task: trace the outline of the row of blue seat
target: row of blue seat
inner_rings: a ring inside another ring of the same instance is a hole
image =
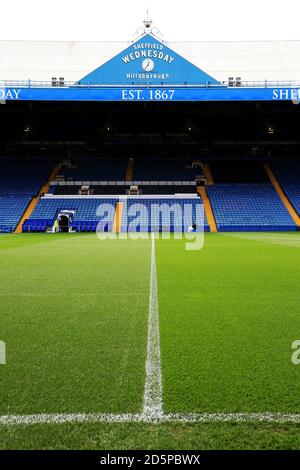
[[[205,231],[209,230],[200,197],[168,198],[151,198],[138,198],[128,199],[123,213],[122,226],[122,231],[130,231],[134,229],[135,231],[144,230],[148,231],[150,225],[157,231],[161,231],[170,226],[170,231],[179,231],[186,230],[194,223],[199,226],[201,222],[199,217],[204,216]],[[115,213],[115,209],[118,199],[114,198],[64,198],[46,197],[40,199],[30,218],[23,225],[23,231],[44,231],[48,227],[53,225],[55,219],[60,211],[67,210],[71,210],[75,211],[75,216],[70,225],[77,231],[94,231],[97,229],[101,231],[111,231]],[[140,219],[139,223],[133,222],[136,217]],[[160,209],[162,213],[156,212],[156,209]]]
[[[40,161],[25,159],[20,159],[2,158],[0,164],[0,221],[1,231],[14,231],[17,225],[33,196],[39,192],[40,188],[45,182],[54,164],[53,162],[44,160]]]
[[[70,223],[70,227],[79,232],[94,232],[97,230],[106,232],[107,231],[111,231],[112,227],[112,223],[104,222],[106,223],[101,224],[101,221],[97,223],[93,221],[78,221]],[[53,226],[53,222],[49,224],[47,220],[34,221],[28,220],[23,224],[22,232],[26,233],[33,232],[44,232]],[[1,226],[0,229],[1,231]]]
[[[261,230],[295,230],[296,226],[293,220],[276,191],[270,183],[262,184],[216,184],[208,188],[208,192],[217,225],[219,231]]]
[[[296,225],[293,226],[289,225],[268,225],[270,224],[262,225],[239,225],[241,224],[233,225],[225,225],[219,224],[218,227],[218,231],[221,232],[252,232],[250,231],[258,232],[291,231],[296,231],[298,230]]]
[[[165,230],[174,231],[186,231],[194,224],[199,228],[204,225],[207,232],[209,228],[205,215],[204,209],[200,197],[164,198],[150,198],[136,198],[127,200],[127,210],[123,211],[122,224],[122,232],[133,231],[156,231],[160,232]]]
[[[99,230],[107,231],[111,229],[113,222],[117,198],[108,198],[104,199],[98,198],[57,198],[45,197],[40,199],[29,219],[27,219],[23,225],[23,232],[36,231],[45,231],[49,227],[53,226],[54,222],[59,212],[65,210],[75,211],[76,215],[71,225],[77,231],[95,231],[100,222]],[[101,226],[101,220],[104,220],[103,224]]]
[[[19,221],[23,214],[31,199],[31,195],[26,194],[24,195],[13,195],[0,195],[0,225],[4,230],[6,226],[10,231],[15,229]]]
[[[202,174],[201,168],[195,169],[191,169],[191,162],[181,158],[168,159],[164,158],[155,159],[135,158],[133,169],[134,178],[140,180],[176,180],[180,181],[185,180],[194,180],[196,175]],[[62,167],[59,174],[64,177],[66,181],[97,180],[124,180],[127,162],[127,158],[121,159],[111,159],[105,158],[93,159],[83,158],[73,162],[73,168]]]
[[[0,233],[11,233],[14,229],[14,227],[9,225],[0,225]]]

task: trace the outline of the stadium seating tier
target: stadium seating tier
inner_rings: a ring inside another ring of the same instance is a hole
[[[217,226],[219,231],[271,231],[296,230],[296,225],[271,184],[266,183],[264,184],[218,184],[208,187],[207,191],[211,202]]]

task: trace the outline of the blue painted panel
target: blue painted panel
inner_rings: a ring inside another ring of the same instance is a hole
[[[81,79],[78,83],[83,84],[95,84],[99,85],[104,84],[116,85],[151,84],[199,84],[218,84],[218,81],[169,48],[150,34],[146,34],[122,52],[98,68]]]
[[[53,88],[49,87],[47,88],[12,88],[0,89],[0,99],[10,101],[20,100],[55,101],[122,101],[126,102],[135,101],[291,101],[300,100],[300,89],[294,88],[237,88],[215,87],[207,88],[149,88],[145,87],[137,88],[121,88],[111,87],[105,88],[71,87]]]

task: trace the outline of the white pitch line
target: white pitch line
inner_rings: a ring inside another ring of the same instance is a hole
[[[210,423],[214,422],[225,423],[281,423],[300,424],[300,414],[278,413],[211,413],[189,414],[162,414],[159,416],[140,414],[123,414],[87,413],[89,414],[80,413],[78,414],[46,414],[24,415],[8,415],[0,416],[0,425],[25,425],[48,424],[83,423],[151,423],[155,424],[166,423]]]
[[[145,297],[145,293],[137,293],[139,292],[132,293],[124,292],[126,293],[119,292],[121,293],[101,292],[93,293],[89,293],[65,292],[59,292],[59,291],[55,293],[0,293],[1,298],[2,297],[8,297],[13,296],[13,297],[17,296],[22,297],[45,297],[50,296],[58,297],[58,295],[63,296],[75,296],[84,297],[103,296],[103,297],[107,296],[112,297],[112,296],[121,297],[127,296],[130,297],[141,296]]]
[[[146,369],[146,377],[144,391],[144,396],[143,415],[155,419],[163,415],[162,384],[161,362],[160,351],[159,315],[158,306],[157,283],[155,248],[155,237],[152,233],[151,256],[151,269],[150,282],[149,305],[148,334],[147,350]]]

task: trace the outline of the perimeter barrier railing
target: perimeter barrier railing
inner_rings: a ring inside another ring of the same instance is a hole
[[[197,84],[190,84],[186,82],[173,84],[174,83],[159,83],[161,84],[140,83],[108,84],[83,83],[71,81],[61,81],[57,80],[56,82],[50,81],[20,80],[0,80],[0,88],[68,88],[126,88],[130,87],[143,88],[147,87],[150,88],[203,88],[278,88],[300,88],[300,81],[272,81],[268,80],[260,81],[242,81],[238,82],[234,81],[225,81],[217,83],[211,83],[209,82]]]

